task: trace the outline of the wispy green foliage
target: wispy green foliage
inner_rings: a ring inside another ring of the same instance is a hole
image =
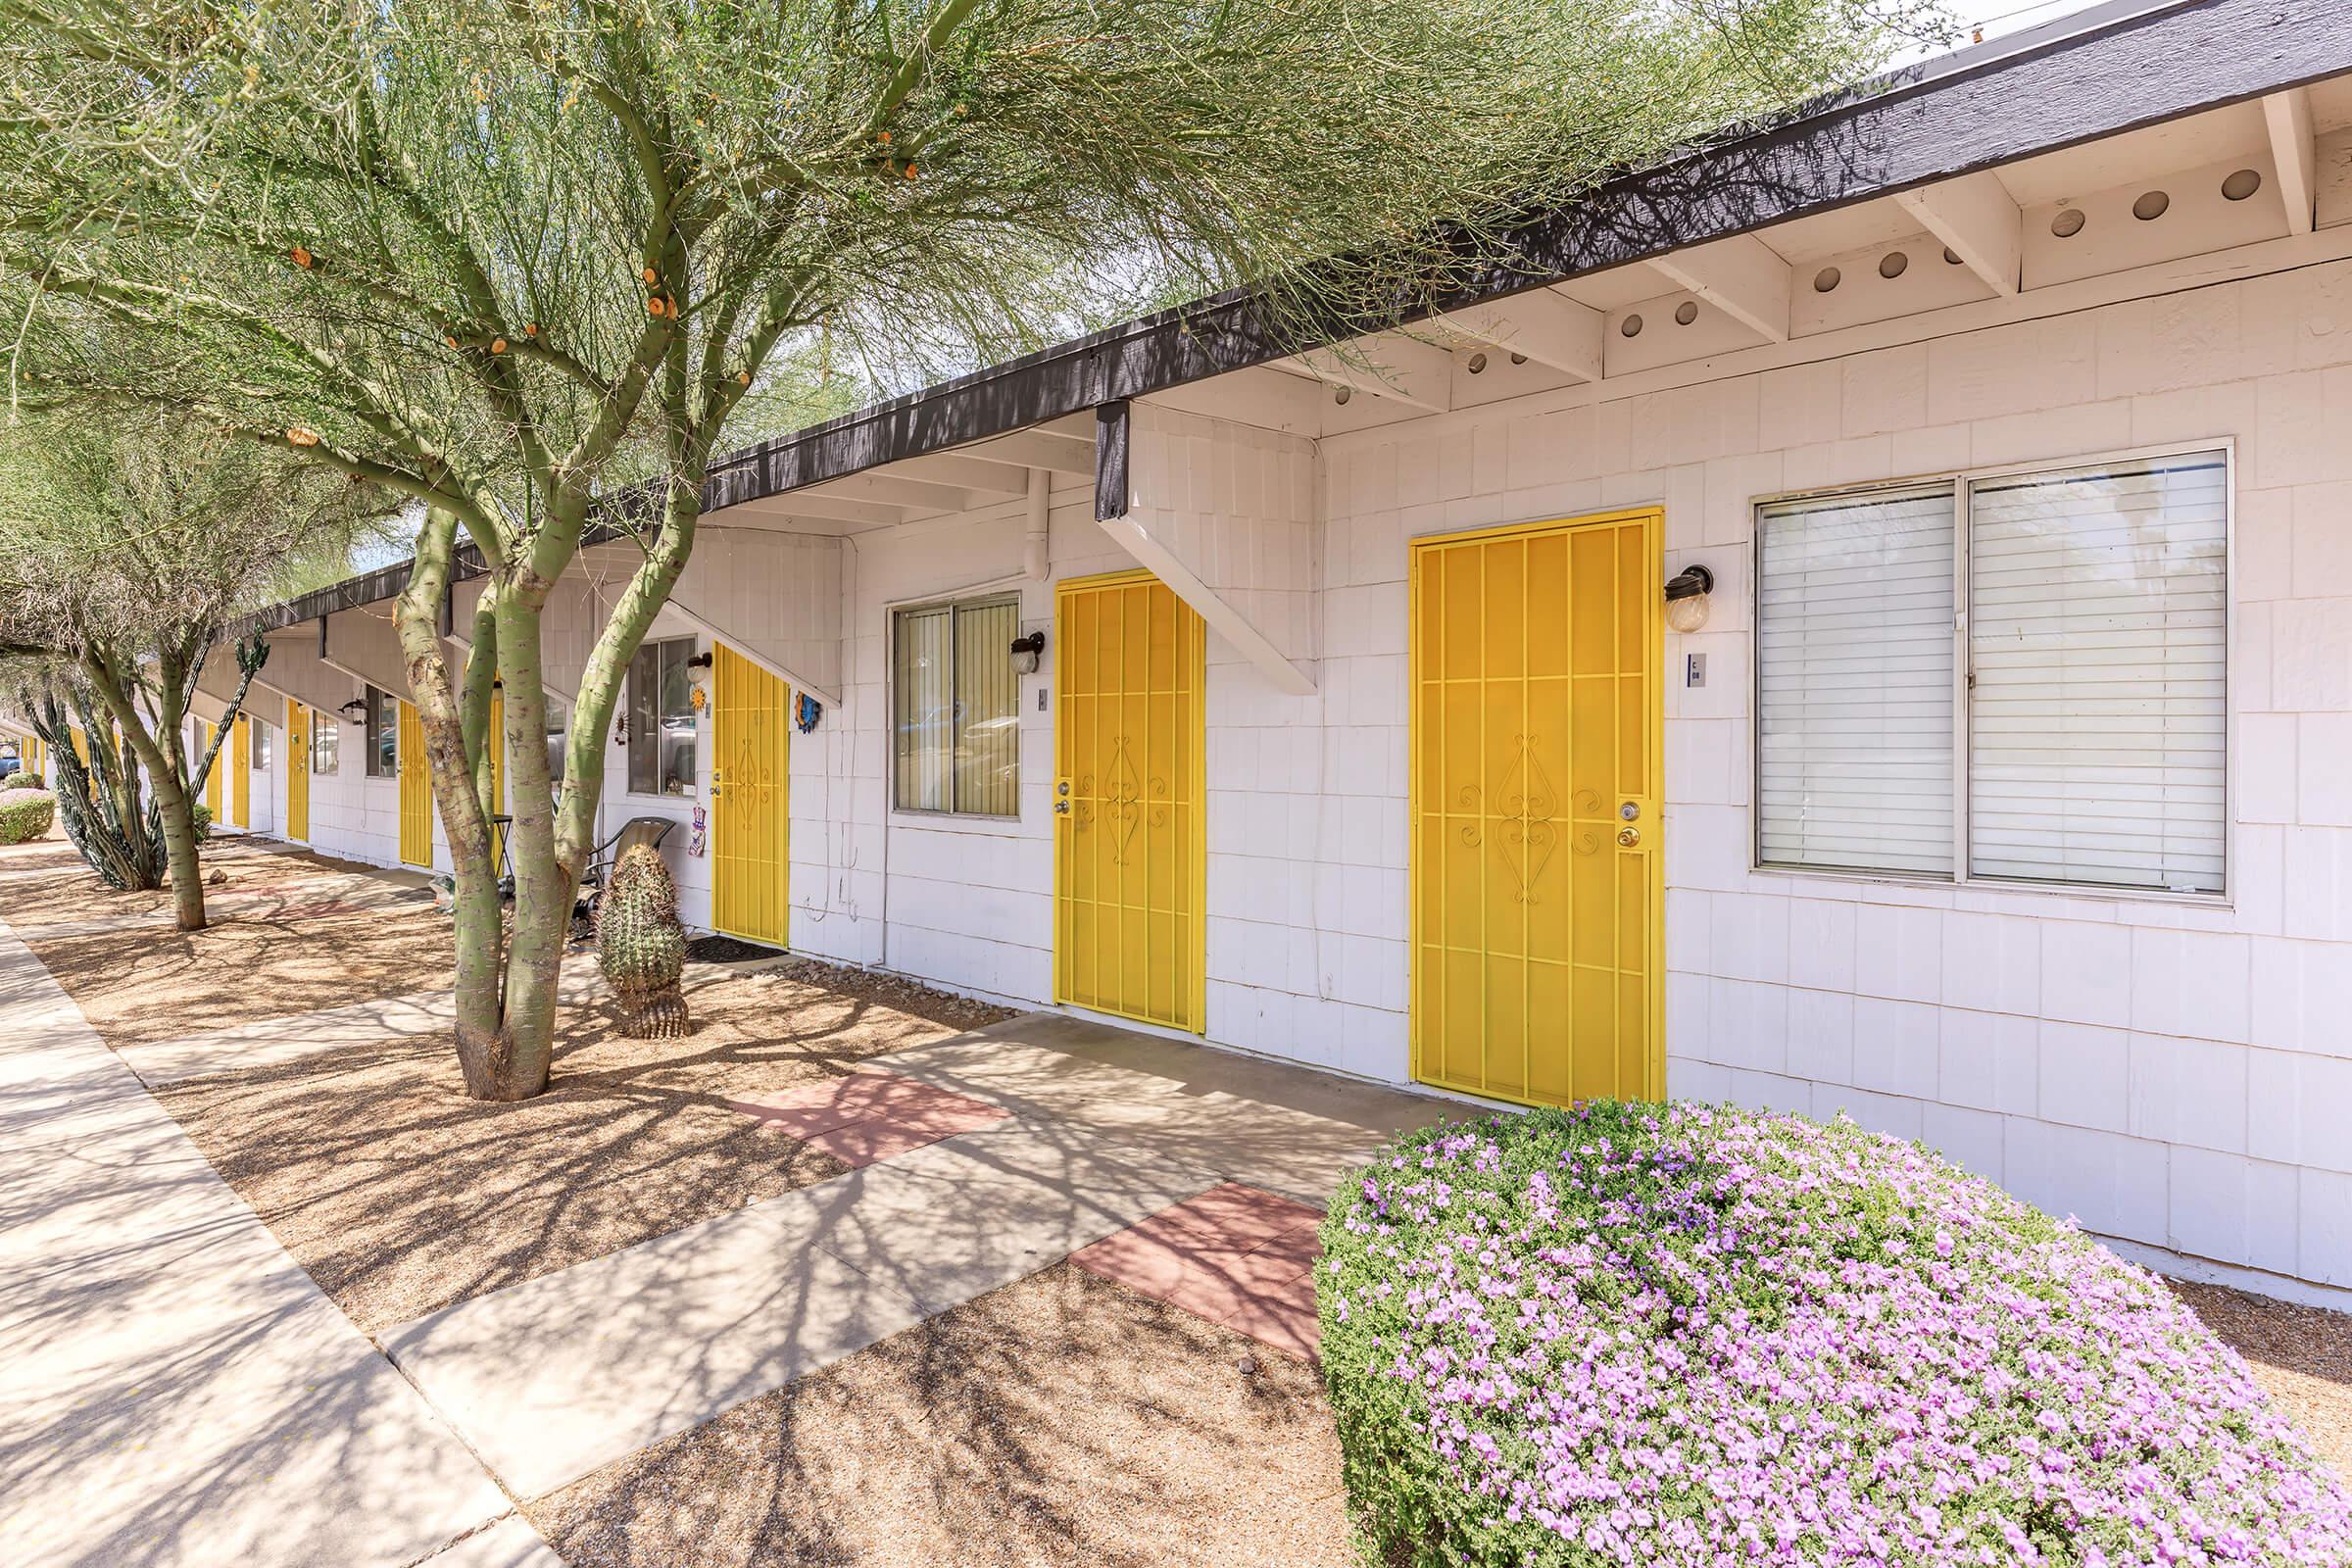
[[[1254,279],[1297,320],[1374,323],[1474,269],[1514,265],[1499,241],[1529,210],[1571,198],[1607,171],[1856,74],[1926,0],[0,0],[0,299],[20,327],[4,366],[19,402],[167,407],[395,491],[417,504],[416,572],[397,617],[459,887],[460,1054],[475,1093],[533,1094],[545,1077],[563,928],[596,819],[604,747],[624,668],[688,560],[710,457],[731,440],[837,411],[858,382],[1004,352],[1140,303]],[[538,616],[593,521],[625,510],[644,549],[580,674],[564,776],[546,816]],[[502,947],[482,752],[494,675],[504,679],[517,914]],[[434,626],[462,536],[490,567],[462,673]]]
[[[0,683],[54,749],[69,833],[99,874],[114,887],[157,887],[170,858],[182,929],[204,924],[203,889],[194,864],[193,784],[213,759],[188,757],[182,731],[200,677],[235,616],[328,571],[380,526],[390,493],[220,431],[135,408],[99,422],[54,416],[24,418],[0,431]],[[214,663],[232,718],[267,650],[254,642]],[[69,746],[69,729],[80,730],[90,755],[86,767]]]

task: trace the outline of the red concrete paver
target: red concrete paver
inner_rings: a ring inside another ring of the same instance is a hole
[[[889,1072],[862,1071],[752,1099],[729,1100],[728,1104],[858,1168],[1004,1119],[1008,1110]]]
[[[1252,1338],[1284,1353],[1311,1359],[1320,1344],[1311,1266],[1320,1254],[1313,1228],[1322,1216],[1309,1205],[1230,1182],[1080,1250],[1071,1260],[1093,1272]]]

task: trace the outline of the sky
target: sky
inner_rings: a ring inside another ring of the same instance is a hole
[[[1954,15],[1965,28],[1982,27],[1987,40],[2086,9],[2100,0],[1944,0],[1945,9]],[[1922,49],[1906,55],[1900,63],[1942,51]],[[1962,45],[1970,41],[1964,33]]]

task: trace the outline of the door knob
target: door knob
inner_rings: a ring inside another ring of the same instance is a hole
[[[1639,845],[1641,838],[1640,829],[1630,826],[1620,829],[1616,836],[1616,841],[1621,847],[1632,848]]]

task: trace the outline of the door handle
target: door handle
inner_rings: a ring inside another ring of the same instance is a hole
[[[1616,836],[1616,841],[1621,847],[1630,848],[1637,847],[1641,840],[1640,830],[1630,825],[1620,829]]]

